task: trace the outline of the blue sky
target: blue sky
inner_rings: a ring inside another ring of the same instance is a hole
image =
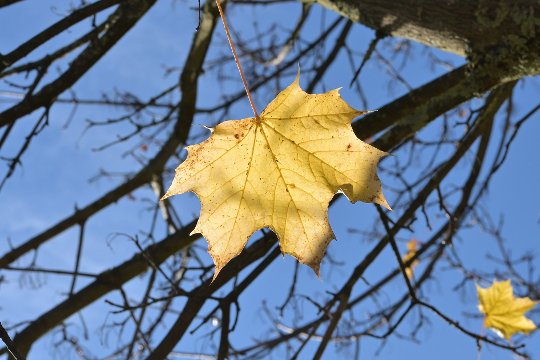
[[[0,194],[0,251],[8,250],[7,238],[17,244],[66,216],[78,205],[83,207],[122,180],[87,182],[102,169],[113,171],[134,171],[140,167],[132,158],[123,156],[127,147],[119,146],[100,153],[92,150],[129,130],[125,127],[92,129],[84,134],[86,119],[108,119],[123,113],[111,107],[79,107],[69,128],[63,127],[72,110],[70,106],[58,105],[53,108],[50,126],[34,141],[22,164]],[[175,83],[178,72],[164,77],[164,67],[180,67],[188,51],[191,38],[197,24],[196,1],[161,1],[95,66],[73,87],[79,98],[99,98],[103,92],[127,89],[144,99]],[[520,131],[504,166],[496,175],[482,204],[496,219],[504,213],[504,234],[514,255],[538,252],[540,225],[540,191],[536,188],[540,182],[540,143],[536,140],[540,132],[540,122],[536,114]],[[141,199],[154,197],[148,189],[141,189],[132,194],[135,200],[125,199],[101,212],[88,223],[82,271],[98,272],[128,259],[136,250],[131,242],[113,233],[135,234],[152,221]],[[301,266],[299,292],[320,298],[339,287],[351,268],[374,246],[352,233],[348,229],[372,230],[376,215],[373,207],[362,203],[350,204],[343,197],[330,210],[330,222],[338,238],[330,246],[330,255],[346,265],[333,271],[324,263],[320,280],[307,268]],[[510,359],[513,355],[487,346],[478,355],[475,342],[434,316],[427,315],[432,322],[419,333],[420,344],[392,337],[378,353],[378,359],[453,359],[457,358]],[[232,335],[233,344],[239,347],[254,336],[268,334],[271,327],[261,305],[261,294],[267,298],[267,308],[273,309],[284,301],[295,262],[290,256],[275,261],[242,296],[242,309],[239,325]],[[18,277],[10,272],[7,281],[1,285],[0,319],[8,325],[34,318],[65,297],[70,279],[47,276]],[[6,52],[59,18],[70,2],[27,1],[0,11],[0,52]],[[462,276],[440,267],[435,270],[437,280],[428,283],[422,295],[445,313],[459,319],[461,324],[472,331],[482,332],[481,320],[462,317],[464,313],[476,313],[477,302],[473,282],[467,284],[465,293],[452,291]],[[231,26],[245,37],[249,37],[255,21],[261,30],[279,18],[278,25],[289,30],[300,11],[298,4],[283,7],[266,7],[253,10],[234,5],[228,9]],[[361,74],[361,82],[366,91],[370,109],[375,109],[408,91],[398,83],[389,84],[385,68],[370,61]],[[493,240],[474,228],[462,232],[454,245],[467,265],[482,272],[492,270],[496,266],[485,258],[487,253],[496,253]],[[71,269],[78,231],[75,227],[63,233],[39,251],[39,264],[44,267]],[[400,74],[415,88],[445,72],[443,67],[431,68],[424,46],[413,45],[411,58]],[[342,86],[342,98],[355,107],[361,108],[360,98],[348,86],[351,76],[346,58],[342,53],[325,78],[325,87],[316,88],[318,92]],[[107,320],[111,321],[110,308],[102,299],[82,312],[88,324],[90,339],[83,344],[102,356],[108,352],[99,339],[98,329]],[[200,79],[198,107],[214,105],[222,94],[238,91],[241,83],[231,81],[217,87],[216,72],[207,72]],[[517,86],[515,112],[517,118],[537,104],[540,87],[539,79],[528,79]],[[61,349],[55,356],[53,343],[58,340],[58,335],[44,337],[32,349],[29,359],[75,358],[74,353]],[[200,335],[212,330],[210,326],[192,336],[186,336],[177,347],[178,351],[212,353],[211,342]],[[382,272],[396,265],[393,254],[387,249],[366,272],[367,281],[376,281]],[[182,195],[173,199],[186,222],[198,213],[198,204],[194,195]],[[322,22],[329,24],[335,15],[317,8],[310,18],[305,38],[315,37]],[[372,37],[372,31],[356,25],[349,42],[355,50],[363,53]],[[397,297],[406,289],[401,278],[387,286],[379,301]],[[378,341],[366,339],[361,341],[361,358],[373,358],[380,345]],[[208,59],[217,59],[228,51],[224,45],[217,47],[217,39],[223,39],[224,32],[220,23]],[[420,224],[410,233],[400,234],[402,250],[410,236],[424,241],[430,232]],[[249,117],[251,112],[247,100],[238,102],[230,111],[230,118]],[[525,340],[535,358],[540,357],[540,334],[536,332]],[[352,352],[331,344],[326,354],[328,358],[348,358]],[[140,297],[145,277],[131,281],[126,288],[135,299]],[[259,112],[274,97],[275,92],[255,95]],[[450,180],[458,182],[466,176],[468,167],[463,163],[450,175]],[[50,42],[57,47],[63,40],[77,36],[84,27],[75,27],[72,31]],[[425,157],[416,159],[409,173],[412,177],[425,166]],[[213,125],[217,119],[200,115],[194,120],[197,125]],[[375,304],[368,301],[357,310],[358,317],[373,311]],[[434,51],[439,56],[459,66],[464,60],[455,56]],[[13,139],[22,139],[27,125],[15,127]],[[437,124],[424,130],[425,137],[434,136],[438,130]],[[300,307],[307,319],[314,309],[304,302]],[[318,344],[314,342],[309,344],[304,354],[308,359]],[[73,317],[74,331],[82,334],[77,317]],[[0,94],[0,109],[8,105],[10,101]],[[400,329],[404,334],[413,322],[406,320]],[[387,41],[380,48],[384,54],[393,43]],[[8,143],[7,152],[16,150],[17,142]],[[359,282],[355,294],[365,290],[365,285]],[[382,175],[383,184],[392,185],[392,180]],[[118,294],[108,294],[106,299],[119,300]],[[452,148],[447,147],[440,158],[450,155]],[[434,223],[440,223],[440,214],[432,214]],[[30,59],[51,49],[46,46]],[[18,265],[27,264],[31,258],[24,258]],[[30,123],[35,114],[21,120]],[[404,150],[393,155],[407,157]],[[13,90],[1,84],[0,91]],[[171,324],[175,316],[170,316],[165,323]],[[393,194],[386,191],[391,205]],[[284,325],[291,325],[289,319],[283,319]],[[502,126],[500,117],[495,126]],[[86,283],[81,279],[78,289]],[[108,340],[114,345],[113,335]]]

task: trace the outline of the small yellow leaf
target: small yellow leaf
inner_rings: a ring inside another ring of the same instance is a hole
[[[404,263],[408,261],[414,256],[416,255],[417,248],[418,242],[417,240],[413,238],[407,244],[407,251],[404,255],[402,259]],[[405,271],[408,278],[411,279],[413,278],[413,271],[415,267],[419,264],[419,260],[414,260],[410,265],[405,268]]]
[[[500,282],[494,281],[491,287],[487,288],[482,288],[477,285],[477,289],[479,302],[479,310],[486,315],[484,322],[485,327],[494,329],[501,334],[501,336],[508,340],[517,332],[522,332],[527,334],[536,329],[536,325],[529,319],[525,317],[525,313],[534,307],[537,303],[527,297],[523,298],[515,298],[513,294],[513,289],[510,280]]]
[[[363,142],[356,137],[351,126],[352,119],[366,112],[352,109],[340,96],[338,89],[319,95],[308,94],[301,89],[298,76],[295,81],[278,95],[260,115],[260,120],[253,118],[226,121],[216,126],[209,138],[200,144],[187,147],[188,157],[176,170],[176,175],[164,198],[189,191],[195,192],[201,202],[201,215],[193,233],[201,233],[208,241],[210,254],[216,266],[214,278],[227,263],[241,252],[250,236],[257,230],[268,227],[278,236],[282,252],[293,255],[301,262],[309,266],[318,274],[321,260],[330,241],[335,237],[328,223],[327,207],[334,194],[341,190],[351,201],[375,202],[388,208],[377,174],[378,161],[387,154]]]

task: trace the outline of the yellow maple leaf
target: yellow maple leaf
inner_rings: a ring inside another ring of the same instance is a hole
[[[500,282],[494,281],[491,287],[487,288],[482,288],[477,285],[477,289],[479,302],[479,310],[485,314],[484,324],[486,328],[491,328],[498,332],[501,336],[508,340],[517,332],[522,332],[527,334],[536,329],[536,325],[529,319],[525,317],[525,313],[533,308],[536,303],[527,297],[523,298],[515,298],[513,294],[513,289],[510,280]]]
[[[418,242],[417,240],[413,238],[407,244],[407,251],[404,255],[402,259],[404,263],[410,260],[416,254]],[[413,279],[413,271],[415,267],[419,264],[419,260],[417,259],[416,259],[408,266],[405,269],[406,274],[409,279]]]
[[[225,121],[214,128],[210,137],[202,143],[187,147],[188,157],[177,169],[172,184],[163,198],[189,191],[195,192],[201,203],[201,214],[193,233],[200,233],[208,240],[208,249],[216,266],[214,278],[227,263],[241,252],[250,236],[259,229],[269,228],[278,236],[282,252],[292,255],[319,274],[320,263],[330,241],[335,238],[328,222],[328,204],[337,191],[341,191],[352,201],[374,202],[388,208],[377,174],[378,161],[387,154],[363,142],[356,137],[351,126],[352,119],[366,112],[352,109],[340,96],[338,89],[320,95],[308,94],[300,88],[298,75],[294,82],[276,96],[258,118]]]

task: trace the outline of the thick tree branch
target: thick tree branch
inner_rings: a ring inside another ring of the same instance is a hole
[[[488,58],[506,63],[507,68],[511,63],[520,68],[512,70],[513,76],[518,77],[540,73],[540,24],[537,20],[540,16],[540,3],[527,0],[456,0],[452,1],[412,0],[399,1],[385,0],[317,0],[318,3],[335,11],[342,15],[382,33],[417,41],[427,45],[464,56],[482,52],[483,62]]]
[[[46,106],[50,106],[56,97],[76,83],[106,52],[112,48],[114,44],[123,37],[152,6],[156,0],[136,0],[122,3],[114,13],[108,19],[110,26],[106,33],[100,38],[90,44],[77,58],[72,61],[68,69],[55,80],[45,86],[35,94],[27,96],[19,103],[0,113],[0,128],[10,124],[14,122],[21,117],[28,114],[41,107]]]
[[[179,116],[172,133],[155,157],[133,177],[85,207],[76,211],[71,215],[3,255],[0,259],[0,268],[4,267],[30,251],[35,250],[45,242],[73,226],[79,224],[113,203],[152,180],[153,175],[161,172],[167,161],[180,145],[186,142],[194,116],[197,92],[197,79],[202,70],[202,66],[209,46],[218,16],[214,8],[204,12],[201,28],[195,35],[190,51],[182,72],[180,82],[180,89],[183,96],[178,109]]]
[[[195,225],[195,221],[187,225],[183,229],[148,247],[143,253],[139,253],[123,263],[102,273],[91,283],[36,319],[15,337],[14,341],[21,353],[27,354],[32,344],[43,335],[69,317],[111,291],[119,288],[125,283],[144,272],[150,267],[148,257],[156,264],[160,264],[176,252],[192,243],[198,236],[189,236]]]
[[[15,49],[4,56],[0,56],[0,73],[7,67],[25,56],[38,47],[75,24],[86,18],[91,16],[122,1],[120,0],[100,0],[76,10],[70,14],[33,37],[19,46]]]
[[[451,158],[440,167],[432,178],[417,195],[412,204],[383,238],[356,268],[347,281],[330,302],[325,306],[330,306],[337,300],[341,302],[335,312],[326,312],[316,319],[283,335],[238,351],[237,354],[245,355],[257,349],[274,348],[281,343],[300,336],[309,339],[324,321],[331,321],[319,346],[315,358],[320,357],[331,338],[328,330],[335,329],[334,316],[352,308],[378,291],[393,278],[402,272],[402,268],[396,269],[368,288],[365,292],[346,302],[344,307],[342,303],[343,298],[348,299],[351,289],[361,276],[366,268],[385,246],[390,236],[395,236],[413,216],[420,206],[448,174],[461,160],[478,138],[483,138],[471,167],[471,172],[463,188],[461,199],[448,220],[432,237],[428,242],[424,243],[414,256],[403,265],[408,266],[418,257],[425,253],[435,245],[439,246],[436,257],[440,259],[440,254],[450,242],[456,228],[454,223],[463,221],[469,210],[478,200],[477,195],[470,206],[469,200],[480,171],[486,151],[495,114],[510,94],[514,84],[508,84],[503,87],[497,89],[490,96],[482,112],[475,123],[474,128],[470,131]],[[508,349],[520,354],[517,347],[506,345],[468,331],[464,332],[478,341],[483,341],[494,345],[498,347]],[[356,336],[368,336],[378,338],[386,338],[399,325],[404,315],[383,335],[375,335],[364,332]],[[416,288],[429,277],[431,272],[427,270],[415,285]],[[408,297],[408,295],[400,300],[394,308],[396,310],[404,304]],[[433,268],[435,261],[428,267]],[[444,237],[444,242],[439,240]]]
[[[476,81],[468,76],[466,67],[461,67],[432,81],[389,103],[377,111],[369,114],[353,124],[353,128],[358,137],[365,139],[371,137],[393,125],[396,131],[390,131],[377,143],[380,148],[387,151],[397,144],[401,143],[432,120],[461,103],[484,91],[496,85],[496,81],[488,79]],[[59,222],[53,226],[3,255],[0,259],[0,268],[5,267],[29,251],[37,249],[41,244],[93,215],[151,180],[152,174],[161,171],[166,161],[174,152],[178,146],[186,140],[192,120],[186,120],[189,113],[194,114],[194,87],[189,79],[195,73],[200,72],[203,57],[209,44],[210,36],[201,29],[198,33],[202,40],[204,34],[205,41],[199,40],[195,41],[186,64],[181,82],[183,90],[183,96],[179,112],[181,116],[171,137],[162,149],[150,163],[132,178],[95,201]]]
[[[5,7],[9,5],[15,4],[16,3],[21,1],[23,0],[0,0],[0,8]]]

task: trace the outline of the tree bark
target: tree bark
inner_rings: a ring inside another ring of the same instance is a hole
[[[316,0],[321,4],[356,22],[361,23],[377,31],[382,35],[389,35],[413,40],[446,51],[468,57],[468,61],[481,62],[491,61],[487,57],[496,57],[499,63],[503,60],[516,68],[513,74],[514,78],[540,73],[540,2],[532,0],[405,0],[398,1],[390,0]]]

